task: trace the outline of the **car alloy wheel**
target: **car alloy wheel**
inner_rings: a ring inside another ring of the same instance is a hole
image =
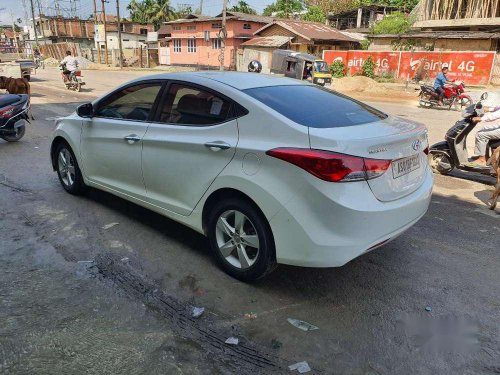
[[[217,220],[216,229],[216,239],[218,248],[220,253],[225,260],[234,267],[240,269],[246,269],[252,267],[257,260],[259,255],[259,238],[254,225],[248,217],[238,210],[229,210],[222,213]]]
[[[58,154],[58,170],[61,180],[68,188],[72,187],[75,181],[76,176],[75,163],[71,154],[67,148],[61,148]]]

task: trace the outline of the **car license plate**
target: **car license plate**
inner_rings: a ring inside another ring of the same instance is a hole
[[[324,79],[321,78],[316,80],[318,81],[316,82],[320,83],[324,83]]]
[[[420,168],[420,155],[416,153],[416,155],[393,161],[392,166],[393,178],[396,179],[412,172]]]

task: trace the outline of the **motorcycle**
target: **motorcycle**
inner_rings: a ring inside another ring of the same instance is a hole
[[[63,81],[67,89],[79,92],[81,91],[81,87],[86,84],[85,83],[82,78],[83,77],[80,70],[75,70],[77,71],[71,72],[67,77],[64,73],[65,70],[66,72],[66,65],[64,64],[60,66],[60,70],[62,71],[61,75],[63,79]]]
[[[488,175],[494,175],[493,167],[488,166],[470,165],[467,148],[467,137],[474,128],[475,124],[472,119],[485,113],[481,101],[487,100],[488,93],[483,93],[479,102],[475,105],[471,105],[464,110],[462,115],[463,119],[456,122],[447,132],[445,136],[445,140],[435,144],[430,147],[428,157],[429,163],[434,173],[445,175],[456,169]],[[495,150],[500,147],[500,138],[489,142],[487,146],[486,159],[488,160]]]
[[[463,81],[457,81],[453,84],[449,85],[445,85],[444,89],[443,102],[442,106],[439,105],[439,96],[433,86],[426,85],[424,84],[420,85],[419,99],[419,105],[424,108],[441,107],[448,107],[449,110],[454,106],[456,110],[466,107],[467,107],[473,104],[471,97],[465,93],[465,85]]]
[[[7,94],[3,95],[0,95],[0,137],[6,141],[11,142],[19,141],[25,134],[26,128],[26,120],[29,124],[31,117],[30,112],[30,104],[28,95],[22,94],[20,95]]]

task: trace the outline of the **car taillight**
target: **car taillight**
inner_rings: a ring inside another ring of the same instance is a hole
[[[315,176],[323,180],[333,182],[341,182],[358,181],[372,179],[381,176],[390,166],[392,160],[385,160],[371,159],[332,152],[319,150],[288,148],[276,148],[266,152],[267,155],[289,162],[305,170]]]
[[[2,109],[0,109],[0,118],[6,118],[8,117],[14,112],[15,108],[14,106],[9,106]]]

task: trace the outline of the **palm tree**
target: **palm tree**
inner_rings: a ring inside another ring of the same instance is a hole
[[[131,0],[127,8],[130,12],[130,17],[132,21],[142,23],[153,23],[157,28],[163,22],[175,19],[178,17],[171,5],[169,0]]]
[[[238,3],[231,8],[230,7],[229,11],[245,13],[250,14],[256,14],[256,11],[252,8],[251,8],[249,4],[242,0],[240,0]]]

